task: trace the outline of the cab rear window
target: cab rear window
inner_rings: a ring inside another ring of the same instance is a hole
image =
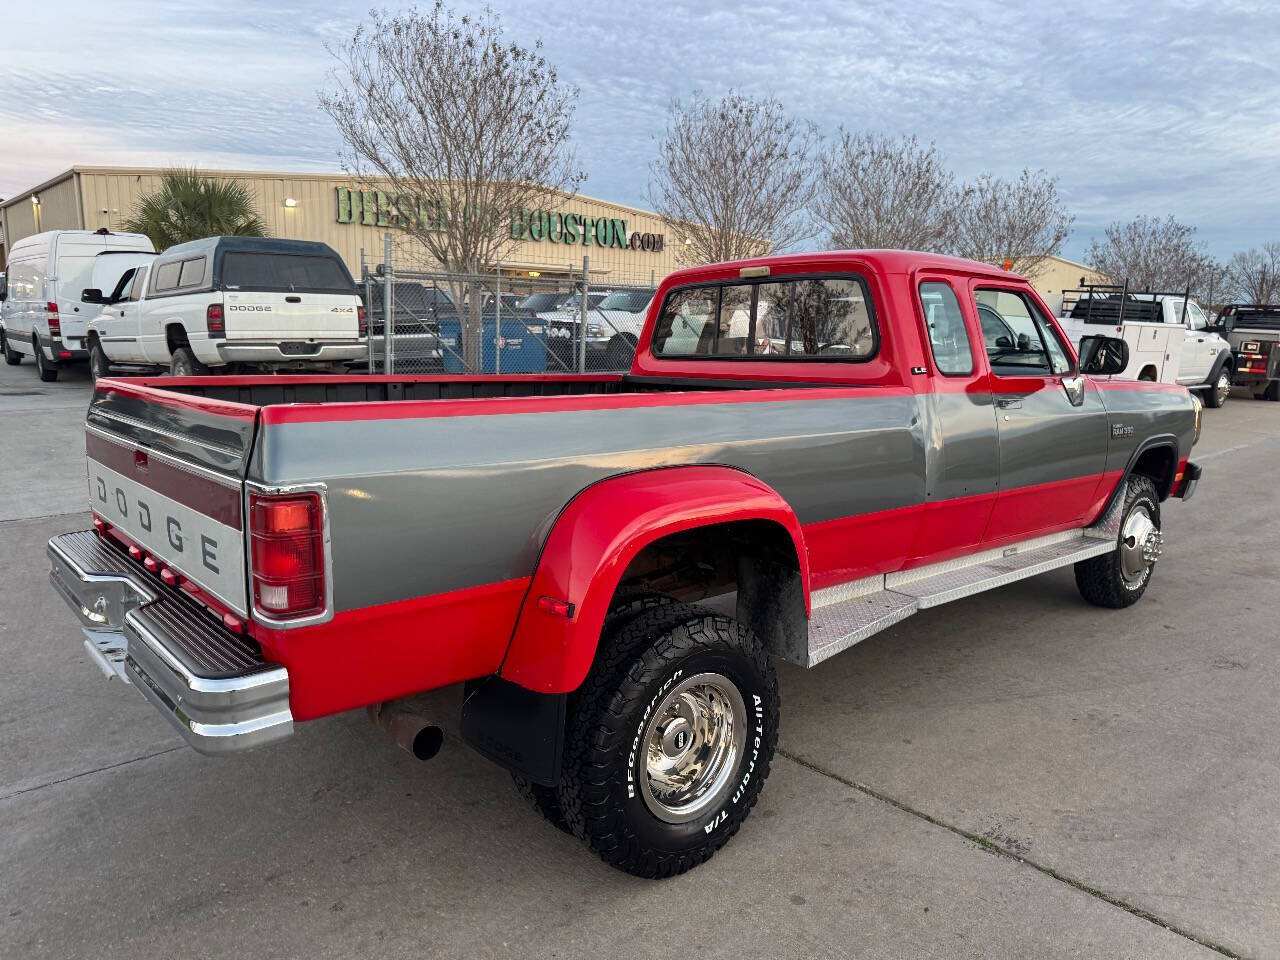
[[[222,258],[221,279],[224,289],[236,290],[343,293],[355,293],[354,284],[341,263],[334,258],[316,255],[243,252],[226,252]]]
[[[871,296],[861,276],[835,276],[774,277],[757,280],[735,280],[673,289],[667,293],[655,326],[651,349],[655,356],[669,358],[713,358],[767,360],[839,360],[864,361],[874,356],[879,345]]]

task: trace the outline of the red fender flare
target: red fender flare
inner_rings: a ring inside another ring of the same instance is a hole
[[[629,563],[646,545],[671,534],[702,526],[742,520],[763,520],[777,523],[788,532],[795,548],[808,612],[810,586],[808,560],[801,527],[792,509],[774,489],[748,473],[724,466],[691,466],[654,469],[615,477],[587,487],[562,511],[545,542],[500,672],[503,677],[529,689],[547,693],[566,693],[579,687],[590,667],[611,599]],[[542,597],[573,604],[569,617],[538,604]]]

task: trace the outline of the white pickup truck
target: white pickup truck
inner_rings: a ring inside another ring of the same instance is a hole
[[[1230,394],[1235,362],[1229,343],[1210,329],[1206,315],[1188,293],[1135,292],[1121,286],[1099,285],[1064,291],[1060,325],[1077,348],[1083,336],[1101,334],[1123,339],[1129,344],[1130,360],[1121,378],[1182,384],[1190,390],[1203,392],[1205,406],[1220,407]]]
[[[212,237],[170,247],[152,261],[125,272],[111,292],[92,288],[82,291],[82,302],[102,305],[101,313],[90,322],[87,336],[90,366],[94,378],[110,374],[112,366],[167,368],[173,375],[195,375],[216,372],[274,371],[283,369],[341,371],[346,363],[367,357],[367,320],[351,275],[336,251],[322,243],[260,238]]]

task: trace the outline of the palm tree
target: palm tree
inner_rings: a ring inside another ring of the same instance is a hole
[[[123,226],[126,231],[141,233],[149,236],[158,252],[179,243],[210,236],[267,236],[266,225],[258,213],[253,193],[242,183],[214,179],[201,175],[196,168],[168,170],[164,173],[158,190],[141,198]]]

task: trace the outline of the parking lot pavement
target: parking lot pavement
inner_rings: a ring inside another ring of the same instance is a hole
[[[0,564],[9,574],[0,607],[0,654],[6,666],[0,741],[0,957],[499,957],[1174,956],[1280,956],[1280,755],[1274,611],[1280,602],[1272,517],[1280,452],[1280,406],[1241,400],[1206,414],[1205,437],[1195,451],[1206,475],[1195,500],[1165,505],[1166,551],[1147,596],[1130,611],[1102,612],[1080,602],[1067,570],[922,614],[809,672],[784,667],[782,748],[759,806],[736,839],[708,864],[671,882],[643,882],[610,870],[522,806],[504,773],[450,738],[441,757],[423,766],[396,749],[358,713],[305,724],[291,740],[241,757],[207,761],[187,749],[136,692],[103,678],[84,656],[73,619],[47,586],[43,544],[51,534],[84,526],[79,417],[88,395],[85,381],[42,386],[25,367],[0,369],[0,424],[44,418],[40,444],[8,443],[0,471],[4,514],[46,518],[0,520]],[[35,478],[41,499],[13,510],[24,477]],[[428,696],[444,717],[457,710],[455,690]]]

